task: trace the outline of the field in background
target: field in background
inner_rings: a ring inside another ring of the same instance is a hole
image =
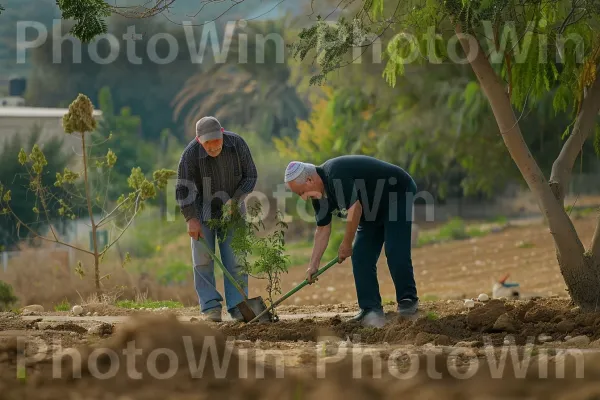
[[[493,281],[510,272],[510,281],[520,282],[523,292],[544,295],[565,295],[564,283],[555,258],[554,248],[547,229],[541,222],[534,221],[522,226],[507,224],[505,217],[476,223],[454,219],[436,228],[420,231],[420,246],[413,250],[413,260],[419,293],[423,299],[440,299],[473,297],[482,292],[491,293]],[[111,275],[103,281],[106,291],[120,300],[132,300],[141,297],[153,300],[174,300],[186,306],[197,306],[197,298],[193,285],[189,239],[176,223],[157,224],[150,219],[142,220],[125,238],[120,247],[122,253],[131,252],[132,261],[124,266],[116,249],[106,260],[101,273]],[[92,259],[75,254],[76,259],[82,261],[87,275],[80,277],[65,265],[64,252],[56,252],[27,249],[17,258],[12,259],[6,272],[0,272],[0,279],[11,284],[20,300],[20,305],[40,304],[49,309],[62,302],[76,304],[89,297],[94,291],[92,283]],[[316,305],[356,301],[351,262],[347,261],[328,270],[314,285],[305,288],[285,303],[291,305]],[[287,252],[293,265],[288,273],[282,277],[282,288],[285,293],[303,280],[311,249],[311,241],[304,239],[288,244]],[[584,243],[590,242],[597,218],[592,208],[573,210],[574,222]],[[396,300],[383,251],[379,263],[380,288],[383,300],[387,302]],[[323,264],[335,257],[342,235],[341,229],[333,233]],[[250,294],[266,296],[266,282],[250,278]],[[216,270],[218,288],[222,291],[222,274]],[[336,223],[338,228],[344,224]]]

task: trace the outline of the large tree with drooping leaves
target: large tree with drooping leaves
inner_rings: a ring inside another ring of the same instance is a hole
[[[424,1],[366,0],[350,19],[340,19],[336,25],[319,21],[314,26],[303,31],[295,45],[296,54],[303,58],[316,54],[323,73],[315,77],[314,82],[324,79],[328,73],[340,67],[350,51],[366,34],[390,30],[395,34],[386,44],[386,66],[383,76],[391,86],[404,73],[406,63],[426,62],[430,63],[457,62],[468,63],[475,75],[480,89],[489,103],[498,128],[498,140],[502,141],[536,199],[555,242],[559,266],[572,300],[586,310],[596,310],[600,304],[600,219],[591,243],[583,245],[564,207],[565,192],[571,178],[573,166],[587,140],[593,138],[599,151],[598,114],[600,110],[600,77],[598,73],[600,57],[600,2],[588,0],[549,1],[471,0]],[[546,177],[533,157],[521,131],[520,116],[539,102],[550,90],[554,90],[553,106],[556,111],[571,110],[572,123],[564,127],[565,142],[554,162],[550,176]]]
[[[264,138],[297,136],[296,119],[305,119],[309,111],[290,81],[291,72],[283,38],[289,24],[285,18],[280,20],[250,21],[244,28],[236,28],[231,34],[231,42],[226,56],[211,66],[192,75],[185,83],[173,101],[175,118],[185,115],[185,124],[193,131],[196,120],[206,115],[214,115],[226,126],[234,123],[261,134]]]

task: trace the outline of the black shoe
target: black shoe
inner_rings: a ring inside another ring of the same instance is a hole
[[[367,312],[367,310],[365,310],[361,309],[358,314],[355,315],[348,320],[354,322],[359,322],[363,319]]]
[[[402,316],[411,316],[415,314],[418,310],[418,300],[404,299],[398,303],[398,313]]]
[[[383,310],[378,309],[372,310],[361,310],[359,313],[349,320],[355,322],[360,322],[362,326],[377,327],[379,328],[386,324],[385,314],[384,316]]]

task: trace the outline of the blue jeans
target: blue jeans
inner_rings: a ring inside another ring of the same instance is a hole
[[[192,260],[194,267],[194,282],[199,301],[201,311],[205,312],[212,309],[222,309],[221,303],[223,299],[216,287],[214,271],[214,261],[210,256],[202,243],[191,238]],[[241,268],[238,264],[231,247],[232,232],[228,232],[226,240],[219,240],[219,247],[222,263],[244,290],[247,297],[248,295],[248,275],[241,272]],[[224,286],[228,312],[230,311],[244,299],[234,285],[224,275]],[[202,223],[202,230],[205,240],[214,254],[215,252],[216,232],[211,230]]]

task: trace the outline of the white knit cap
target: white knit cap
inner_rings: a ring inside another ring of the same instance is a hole
[[[296,179],[302,174],[310,171],[309,175],[314,169],[314,164],[306,163],[298,161],[291,161],[288,165],[285,171],[284,183],[287,183]]]

